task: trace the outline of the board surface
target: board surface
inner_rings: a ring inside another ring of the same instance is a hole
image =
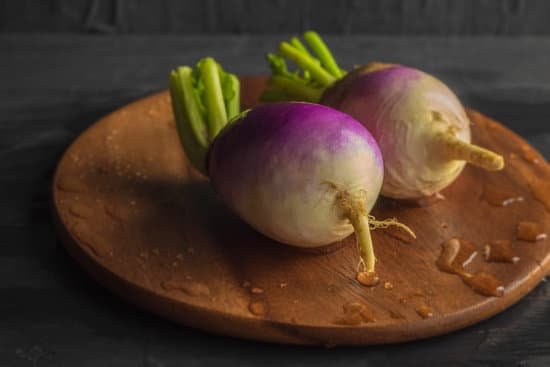
[[[545,159],[519,137],[496,122],[470,110],[474,142],[505,155],[506,169],[497,173],[490,173],[468,166],[455,183],[442,192],[444,199],[423,203],[403,203],[381,198],[372,213],[378,218],[397,217],[415,230],[418,239],[411,241],[398,231],[381,229],[373,232],[380,284],[374,287],[363,287],[355,279],[358,256],[353,236],[323,252],[311,253],[279,244],[255,232],[225,207],[205,179],[189,166],[181,149],[172,116],[168,92],[161,92],[121,108],[94,124],[75,141],[60,161],[53,182],[54,214],[60,237],[71,255],[96,280],[133,304],[184,324],[217,333],[272,342],[325,345],[370,344],[398,342],[434,336],[467,326],[498,313],[528,293],[550,270],[550,240],[526,241],[516,239],[519,222],[537,222],[540,234],[550,232],[550,168]],[[436,264],[445,242],[454,237],[470,240],[478,254],[466,266],[468,272],[490,274],[505,288],[502,297],[489,297],[476,292],[457,275],[441,271]],[[510,240],[516,263],[487,262],[482,253],[485,244],[496,240]],[[243,107],[255,105],[266,78],[243,78]]]

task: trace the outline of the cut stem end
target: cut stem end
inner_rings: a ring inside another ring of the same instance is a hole
[[[436,154],[450,160],[463,160],[467,162],[490,171],[497,171],[504,168],[504,160],[502,156],[489,150],[476,145],[461,140],[449,133],[441,133],[436,136],[434,140],[434,154]]]

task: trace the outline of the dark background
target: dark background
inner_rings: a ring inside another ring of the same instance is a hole
[[[155,1],[133,0],[69,0],[19,1],[1,0],[0,5],[0,29],[5,32],[92,32],[112,34],[143,33],[215,34],[220,33],[241,34],[245,33],[260,34],[297,32],[313,28],[326,34],[456,35],[542,35],[550,33],[548,17],[550,13],[550,2],[543,0],[277,0],[272,1],[240,0],[163,0]]]
[[[479,366],[550,366],[550,282],[543,282],[521,302],[496,317],[464,330],[429,340],[390,346],[327,349],[271,345],[211,335],[176,325],[126,305],[87,278],[56,241],[49,213],[49,187],[55,164],[68,144],[86,127],[106,113],[137,98],[165,88],[168,70],[176,65],[194,63],[200,56],[213,55],[230,71],[248,75],[268,72],[262,56],[290,34],[313,28],[327,35],[326,39],[344,68],[373,59],[407,64],[433,73],[451,86],[466,104],[498,119],[521,135],[550,158],[550,2],[541,0],[485,1],[418,0],[322,1],[293,0],[265,1],[241,0],[88,1],[82,0],[0,1],[0,213],[0,366],[140,366],[147,367],[217,365],[374,366],[414,365]]]

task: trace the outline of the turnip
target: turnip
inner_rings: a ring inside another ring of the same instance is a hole
[[[393,219],[377,222],[369,213],[379,194],[383,178],[383,160],[377,144],[367,129],[349,115],[325,106],[300,102],[264,104],[239,114],[239,82],[235,76],[226,72],[210,57],[200,61],[195,69],[185,66],[173,70],[170,75],[170,90],[176,123],[183,147],[193,166],[209,177],[212,185],[226,205],[255,229],[273,239],[289,245],[311,248],[325,246],[343,239],[355,231],[364,268],[368,271],[374,271],[375,260],[369,227],[381,227],[394,224],[411,231]]]
[[[491,171],[503,169],[504,163],[502,156],[470,143],[470,122],[459,100],[447,86],[433,76],[419,70],[395,64],[371,63],[356,68],[347,74],[340,69],[325,44],[316,33],[311,31],[304,34],[304,38],[316,56],[312,55],[296,37],[280,44],[279,55],[268,54],[272,72],[270,84],[263,96],[264,100],[299,100],[322,103],[349,114],[365,125],[379,144],[385,163],[385,173],[382,194],[389,197],[401,199],[415,199],[436,194],[455,180],[467,162]],[[285,58],[294,61],[303,71],[292,73],[286,68]]]

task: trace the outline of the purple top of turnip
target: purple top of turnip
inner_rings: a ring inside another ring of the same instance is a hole
[[[170,85],[174,114],[183,146],[192,164],[210,178],[210,182],[227,206],[258,231],[280,242],[301,247],[316,247],[328,245],[343,239],[355,231],[358,239],[362,262],[368,271],[374,271],[375,258],[369,228],[393,224],[404,226],[393,220],[379,222],[369,215],[381,189],[384,169],[381,153],[374,138],[362,124],[347,114],[323,105],[299,102],[290,102],[261,105],[239,114],[238,107],[238,79],[233,75],[225,73],[213,59],[207,58],[200,61],[196,69],[181,67],[172,72]]]

